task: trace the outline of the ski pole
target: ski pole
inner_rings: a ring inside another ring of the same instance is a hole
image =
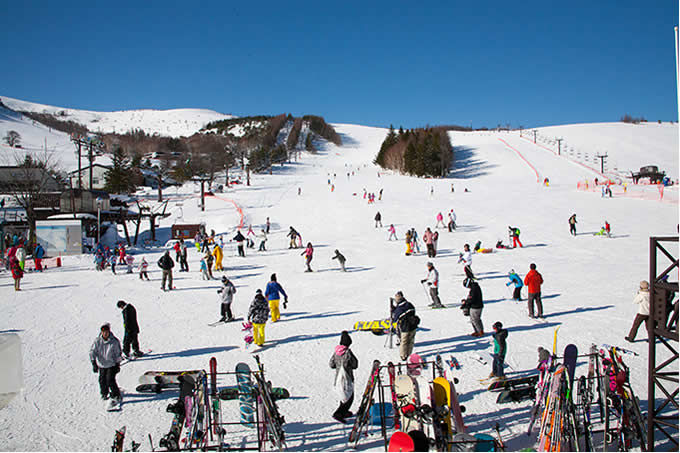
[[[421,282],[421,286],[422,286],[424,291],[425,291],[426,296],[426,300],[428,300],[430,297],[429,292],[425,285],[425,283]]]

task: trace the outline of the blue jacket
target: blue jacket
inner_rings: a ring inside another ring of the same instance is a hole
[[[509,274],[509,276],[510,281],[505,286],[509,286],[514,283],[515,287],[517,288],[521,288],[523,287],[523,283],[521,278],[515,273]]]
[[[41,259],[44,257],[45,253],[44,249],[41,245],[37,245],[35,249],[35,257],[39,259]]]
[[[280,298],[279,293],[282,293],[287,300],[287,295],[279,283],[274,281],[270,281],[266,286],[265,295],[268,300],[279,300]]]

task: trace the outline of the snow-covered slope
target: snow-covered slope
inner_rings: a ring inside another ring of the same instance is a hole
[[[337,123],[344,145],[323,144],[319,153],[275,168],[272,175],[253,175],[251,186],[240,185],[208,199],[205,213],[198,209],[196,187],[188,185],[166,193],[173,216],[160,222],[159,236],[167,238],[171,224],[179,220],[189,223],[202,220],[226,240],[224,275],[229,276],[237,287],[233,309],[239,321],[215,327],[206,325],[219,318],[218,281],[202,281],[197,270],[201,254],[189,249],[189,273],[176,273],[175,291],[162,293],[156,262],[164,248],[134,250],[137,261],[144,255],[150,264],[151,282],[141,282],[137,276],[94,271],[90,256],[64,258],[64,267],[26,275],[20,292],[14,292],[7,272],[0,273],[0,300],[4,301],[0,330],[20,333],[23,345],[25,391],[0,412],[0,450],[108,450],[116,428],[127,425],[127,436],[149,449],[148,434],[156,441],[170,429],[172,416],[164,410],[178,393],[140,394],[135,391],[139,376],[148,370],[207,368],[211,355],[217,357],[219,370],[231,371],[241,360],[255,367],[251,349],[245,350],[241,322],[257,289],[263,289],[273,272],[291,299],[279,322],[266,324],[266,345],[258,352],[273,385],[289,388],[293,398],[278,403],[285,420],[286,440],[290,451],[346,451],[350,427],[336,423],[330,416],[337,405],[328,362],[343,329],[351,330],[356,321],[387,318],[389,298],[399,289],[416,307],[421,320],[414,351],[430,361],[438,354],[455,356],[462,365],[457,386],[467,410],[463,418],[471,433],[492,433],[497,422],[509,451],[535,446],[535,438],[526,435],[530,403],[499,405],[478,381],[492,371],[474,358],[492,352],[491,325],[499,320],[509,329],[507,371],[534,369],[537,346],[551,347],[555,328],[559,326],[558,351],[573,342],[584,353],[592,344],[622,344],[641,355],[624,357],[631,370],[631,384],[646,411],[647,345],[640,330],[636,344],[623,342],[637,310],[632,301],[640,280],[648,278],[648,242],[651,235],[671,236],[677,234],[678,205],[616,196],[611,199],[576,190],[576,182],[590,171],[528,143],[515,133],[450,133],[458,158],[450,179],[416,179],[382,171],[371,163],[387,130]],[[140,342],[153,353],[123,366],[117,380],[126,393],[121,413],[105,413],[87,355],[102,322],[111,321],[114,334],[122,339],[122,320],[115,301],[122,299],[136,305],[141,329]],[[521,227],[523,247],[474,255],[472,267],[479,279],[485,302],[482,318],[487,336],[473,338],[468,320],[457,307],[466,294],[458,253],[466,243],[492,247],[499,238],[507,242],[507,225]],[[511,268],[525,276],[532,261],[543,275],[544,322],[528,319],[526,303],[513,302],[506,275]],[[437,257],[405,256],[404,233],[407,228],[434,228],[436,213],[456,210],[459,228],[452,234],[440,228]],[[385,338],[354,331],[352,349],[358,358],[355,392],[362,393],[372,360],[399,362],[398,350],[385,348]],[[245,223],[258,232],[268,216],[273,224],[265,253],[249,249],[245,258],[236,257],[231,239],[241,219]],[[426,261],[433,261],[440,273],[440,298],[450,308],[432,311],[420,280],[426,276]],[[289,250],[286,235],[291,224],[314,246],[313,273],[305,273],[301,250]],[[236,447],[255,447],[253,430],[227,425],[227,442]],[[372,425],[358,449],[383,449],[380,430]],[[238,402],[222,402],[226,422],[238,421]],[[332,255],[336,248],[346,255],[348,272],[342,273]],[[606,219],[612,226],[612,239],[593,236]],[[539,184],[527,161],[552,180],[549,188]],[[362,196],[364,190],[377,193],[383,188],[382,200],[370,206]],[[569,235],[567,220],[572,213],[578,214],[578,236]],[[676,145],[669,137],[660,152],[647,157],[656,159]],[[399,241],[388,241],[387,225],[395,224]],[[219,386],[234,385],[234,376],[219,376]],[[382,213],[383,229],[373,225],[376,210]],[[578,364],[576,375],[586,374],[586,361]]]
[[[137,110],[106,112],[98,112],[57,107],[33,103],[2,96],[2,102],[13,110],[54,114],[66,121],[70,120],[85,125],[91,132],[118,133],[124,133],[134,129],[141,129],[149,134],[176,137],[193,135],[209,122],[218,120],[234,118],[234,115],[227,115],[207,109]]]

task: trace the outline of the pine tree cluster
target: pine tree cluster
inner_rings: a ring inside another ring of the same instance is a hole
[[[399,172],[416,176],[442,177],[446,175],[453,160],[453,150],[445,128],[424,128],[404,131],[401,127],[397,133],[391,125],[388,134],[383,142],[374,162],[384,168],[395,170]]]

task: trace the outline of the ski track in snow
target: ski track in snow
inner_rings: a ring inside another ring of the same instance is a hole
[[[273,169],[273,175],[252,175],[252,186],[238,185],[219,197],[234,199],[256,232],[270,216],[272,228],[265,253],[247,249],[246,259],[234,256],[232,238],[240,217],[232,204],[216,197],[207,197],[205,213],[198,208],[196,187],[188,184],[172,197],[183,201],[184,222],[204,222],[225,238],[225,272],[238,288],[233,306],[235,317],[243,317],[257,288],[263,289],[273,271],[291,298],[278,323],[266,325],[266,346],[260,353],[268,381],[289,389],[293,398],[279,402],[290,450],[345,451],[351,426],[340,425],[330,417],[337,404],[332,390],[333,374],[327,364],[342,330],[351,328],[356,321],[387,318],[389,297],[401,289],[422,318],[414,350],[427,360],[454,355],[463,368],[446,373],[459,378],[460,401],[467,407],[464,419],[471,432],[491,433],[497,421],[509,451],[533,446],[535,439],[525,435],[530,403],[498,405],[478,380],[490,374],[492,338],[470,338],[471,327],[457,306],[466,295],[458,254],[465,242],[491,248],[499,238],[507,243],[507,225],[519,226],[523,248],[474,255],[472,268],[479,277],[485,301],[483,320],[486,332],[497,319],[509,329],[508,370],[528,370],[536,366],[536,346],[551,348],[554,329],[559,326],[558,352],[571,342],[584,354],[592,343],[622,344],[637,309],[631,303],[639,281],[647,278],[649,235],[676,235],[677,206],[628,198],[601,199],[599,194],[575,191],[577,179],[593,177],[593,173],[509,133],[449,133],[458,157],[450,179],[414,179],[378,169],[371,163],[387,130],[349,125],[334,125],[349,144],[341,148],[327,143],[316,153]],[[157,261],[164,248],[134,249],[138,261],[143,254],[149,263],[150,282],[141,282],[136,274],[93,271],[90,257],[64,257],[64,267],[39,274],[27,273],[20,293],[13,292],[8,272],[0,272],[0,292],[6,308],[0,330],[17,329],[23,341],[24,391],[0,412],[0,449],[103,451],[110,447],[116,429],[127,425],[126,448],[132,438],[147,449],[149,432],[156,443],[168,431],[173,417],[164,410],[178,393],[139,394],[134,391],[138,379],[146,370],[207,368],[210,356],[218,358],[218,371],[232,371],[240,360],[255,368],[252,352],[244,350],[240,322],[212,328],[205,326],[220,314],[216,293],[221,272],[214,281],[201,281],[197,271],[201,255],[189,247],[189,273],[174,272],[176,291],[161,292]],[[122,318],[115,304],[120,298],[134,304],[138,311],[141,348],[153,348],[153,353],[123,366],[117,382],[126,390],[121,412],[106,413],[87,356],[101,323],[111,321],[114,334],[122,341]],[[426,253],[406,258],[403,239],[406,228],[416,227],[419,233],[435,225],[435,214],[455,208],[460,228],[452,234],[440,228],[439,253],[433,260],[440,273],[440,298],[452,308],[431,311],[420,281],[426,275]],[[545,323],[528,319],[525,289],[520,304],[511,300],[511,289],[505,286],[508,269],[514,268],[523,278],[533,261],[544,276],[543,296]],[[354,331],[352,349],[359,359],[352,410],[356,410],[373,359],[398,362],[398,350],[385,349],[385,337]],[[641,356],[623,358],[631,367],[633,389],[643,401],[646,397],[646,342],[627,345]],[[286,234],[291,224],[314,246],[313,273],[305,273],[301,249],[289,250]],[[254,431],[228,427],[227,442],[243,447],[254,445]],[[498,137],[516,147],[551,183],[550,188],[536,184],[533,173]],[[359,450],[383,448],[379,427],[369,427],[369,437],[360,439]],[[605,239],[592,236],[606,218],[619,238]],[[238,419],[238,402],[222,402],[224,421]],[[370,193],[384,189],[383,200],[370,207],[362,197],[364,187]],[[331,258],[336,247],[347,257],[347,274]],[[572,213],[578,214],[578,236],[569,236],[567,220]],[[167,239],[175,215],[163,220],[158,235]],[[387,242],[389,224],[394,222],[399,240]],[[385,228],[374,228],[373,216],[380,210]],[[219,386],[234,385],[233,376],[219,376]],[[576,376],[586,373],[586,362],[579,360]],[[486,367],[473,358],[480,355],[487,359]],[[333,193],[327,183],[330,174],[336,187]]]

